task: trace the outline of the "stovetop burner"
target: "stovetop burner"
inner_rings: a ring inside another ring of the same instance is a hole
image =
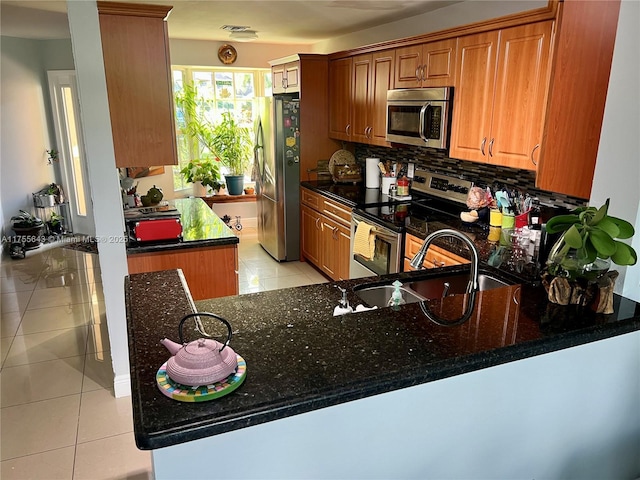
[[[384,226],[397,232],[403,233],[407,229],[413,233],[425,235],[430,231],[446,227],[447,220],[459,217],[460,212],[467,210],[466,203],[467,194],[472,185],[469,181],[437,174],[418,168],[415,175],[411,193],[412,201],[406,202],[389,201],[385,203],[374,203],[361,205],[353,211],[370,221]]]

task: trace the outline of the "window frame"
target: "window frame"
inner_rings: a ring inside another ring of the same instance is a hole
[[[182,65],[172,65],[171,70],[173,94],[178,90],[175,78],[175,72],[180,72],[182,76],[182,83],[193,82],[195,72],[205,72],[211,75],[215,83],[215,72],[222,72],[234,74],[249,74],[253,75],[254,96],[250,99],[236,98],[234,89],[232,98],[230,102],[254,101],[254,99],[268,96],[272,96],[271,85],[271,68],[222,67],[224,66],[210,67],[190,66]],[[178,164],[173,166],[173,188],[175,193],[184,193],[191,190],[191,184],[186,183],[182,177],[180,171],[190,158],[197,157],[197,152],[194,152],[192,142],[186,142],[188,147],[188,159],[180,153],[181,147],[181,138],[182,132],[177,121],[177,110],[174,105],[174,117],[176,117],[176,139],[178,151]],[[249,167],[249,171],[245,173],[245,181],[251,184],[250,175],[250,171],[251,167]],[[252,111],[254,121],[257,110],[254,108]]]

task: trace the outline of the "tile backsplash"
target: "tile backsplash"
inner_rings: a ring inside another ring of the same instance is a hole
[[[411,162],[435,172],[453,176],[460,176],[480,186],[505,186],[509,188],[517,188],[535,198],[540,205],[556,207],[565,207],[570,209],[586,205],[586,200],[557,193],[540,190],[535,187],[535,172],[448,158],[445,151],[430,148],[408,146],[400,148],[389,148],[356,144],[355,155],[358,162],[364,165],[366,157],[374,157],[379,158],[383,161],[401,162],[406,163]]]

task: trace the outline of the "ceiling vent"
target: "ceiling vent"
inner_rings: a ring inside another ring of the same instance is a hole
[[[228,25],[224,25],[220,27],[223,30],[231,32],[243,32],[250,29],[250,27],[248,26]]]

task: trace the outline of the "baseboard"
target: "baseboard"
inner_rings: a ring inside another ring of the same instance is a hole
[[[116,398],[131,396],[131,388],[130,373],[125,375],[119,375],[114,378],[114,394]]]

